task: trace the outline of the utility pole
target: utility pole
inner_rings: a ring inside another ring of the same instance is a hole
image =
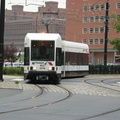
[[[46,32],[49,33],[49,24],[47,23],[45,24],[46,28]]]
[[[0,81],[3,81],[3,68],[4,54],[3,56],[4,52],[4,25],[5,11],[5,0],[0,0]]]
[[[107,64],[107,50],[108,36],[108,17],[109,5],[108,0],[107,0],[106,5],[106,13],[105,20],[106,18],[105,23],[105,37],[104,50],[104,66],[108,65]]]
[[[36,21],[36,33],[38,33],[38,16],[37,14]]]

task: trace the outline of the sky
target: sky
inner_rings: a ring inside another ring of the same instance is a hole
[[[37,12],[38,9],[36,9],[40,6],[45,5],[44,3],[47,1],[57,1],[59,3],[58,6],[60,8],[65,8],[66,6],[66,0],[6,0],[5,7],[5,8],[10,10],[12,5],[24,5],[24,11],[31,11],[29,12],[33,11],[31,12]],[[27,1],[27,5],[26,3]]]

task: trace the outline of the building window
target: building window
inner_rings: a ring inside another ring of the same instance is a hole
[[[108,26],[108,32],[110,32],[110,28]]]
[[[94,6],[90,6],[90,10],[93,11],[94,11]]]
[[[108,9],[110,9],[110,4],[108,2]]]
[[[105,20],[105,16],[100,16],[100,21],[104,21]]]
[[[86,18],[85,16],[83,21],[85,24],[88,20],[87,16]]]
[[[102,37],[100,40],[100,44],[104,44],[104,39]]]
[[[116,16],[120,17],[120,13],[119,15]]]
[[[83,43],[87,44],[87,39],[83,39]]]
[[[94,16],[90,17],[90,22],[94,22],[94,17],[92,17]]]
[[[88,6],[84,6],[83,10],[86,11],[88,11]]]
[[[95,39],[95,44],[98,44],[98,39]]]
[[[117,8],[120,8],[120,3],[117,3]]]
[[[104,33],[104,27],[100,27],[100,33]]]
[[[90,39],[89,42],[91,44],[93,44],[93,39]]]
[[[94,33],[94,29],[92,28],[90,28],[90,33]]]
[[[101,64],[101,66],[104,62],[104,60],[102,59],[98,59],[98,64]]]
[[[101,10],[105,10],[105,5],[103,3],[101,6]]]
[[[95,5],[95,10],[99,10],[99,5]]]
[[[95,22],[98,22],[99,20],[99,16],[95,16]]]
[[[95,28],[95,33],[99,33],[99,28]]]
[[[113,59],[109,59],[108,62],[109,63],[113,63],[115,61]]]
[[[83,28],[83,32],[84,34],[87,33],[87,28]]]

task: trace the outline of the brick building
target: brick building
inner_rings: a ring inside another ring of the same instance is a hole
[[[14,5],[12,6],[12,10],[5,10],[5,32],[4,41],[5,45],[9,45],[13,43],[14,43],[15,47],[17,47],[18,51],[23,51],[24,49],[24,38],[27,33],[44,32],[46,32],[46,26],[45,26],[46,24],[50,33],[59,33],[62,37],[62,39],[65,39],[65,21],[64,19],[66,18],[65,13],[66,15],[66,10],[64,9],[58,8],[58,2],[45,2],[45,7],[43,6],[38,8],[38,12],[27,12],[23,11],[23,6],[19,5]]]
[[[80,42],[88,44],[90,48],[90,57],[89,59],[91,63],[96,64],[103,64],[104,62],[104,47],[105,29],[105,20],[106,2],[107,0],[67,0],[66,3],[66,20],[67,18],[66,25],[66,40]],[[120,15],[120,0],[109,0],[109,16],[113,15],[111,14]],[[117,53],[109,43],[108,42],[107,57],[107,62],[110,63],[115,62],[115,56],[117,56]],[[115,38],[120,38],[120,33],[116,33],[115,30],[112,29],[111,22],[114,20],[109,17],[109,21],[108,38],[109,40],[113,40]]]

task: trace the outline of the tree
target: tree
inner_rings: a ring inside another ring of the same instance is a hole
[[[116,20],[113,22],[112,23],[113,29],[115,29],[118,34],[120,31],[120,16],[112,15],[112,18]]]
[[[115,15],[112,15],[112,18],[116,20],[113,22],[112,23],[113,30],[114,28],[118,34],[120,31],[120,17]],[[114,39],[110,41],[109,41],[112,46],[113,44],[113,47],[115,50],[116,48],[119,53],[120,51],[120,38],[116,38]]]
[[[23,61],[24,63],[24,54],[21,54],[20,58],[22,63]]]
[[[117,50],[119,53],[120,51],[120,38],[116,38],[111,41],[110,42],[111,45],[113,45],[113,48]]]
[[[5,59],[10,62],[16,61],[18,58],[16,54],[17,53],[17,49],[14,45],[14,43],[13,43],[9,46],[5,46],[4,49],[4,59]]]

